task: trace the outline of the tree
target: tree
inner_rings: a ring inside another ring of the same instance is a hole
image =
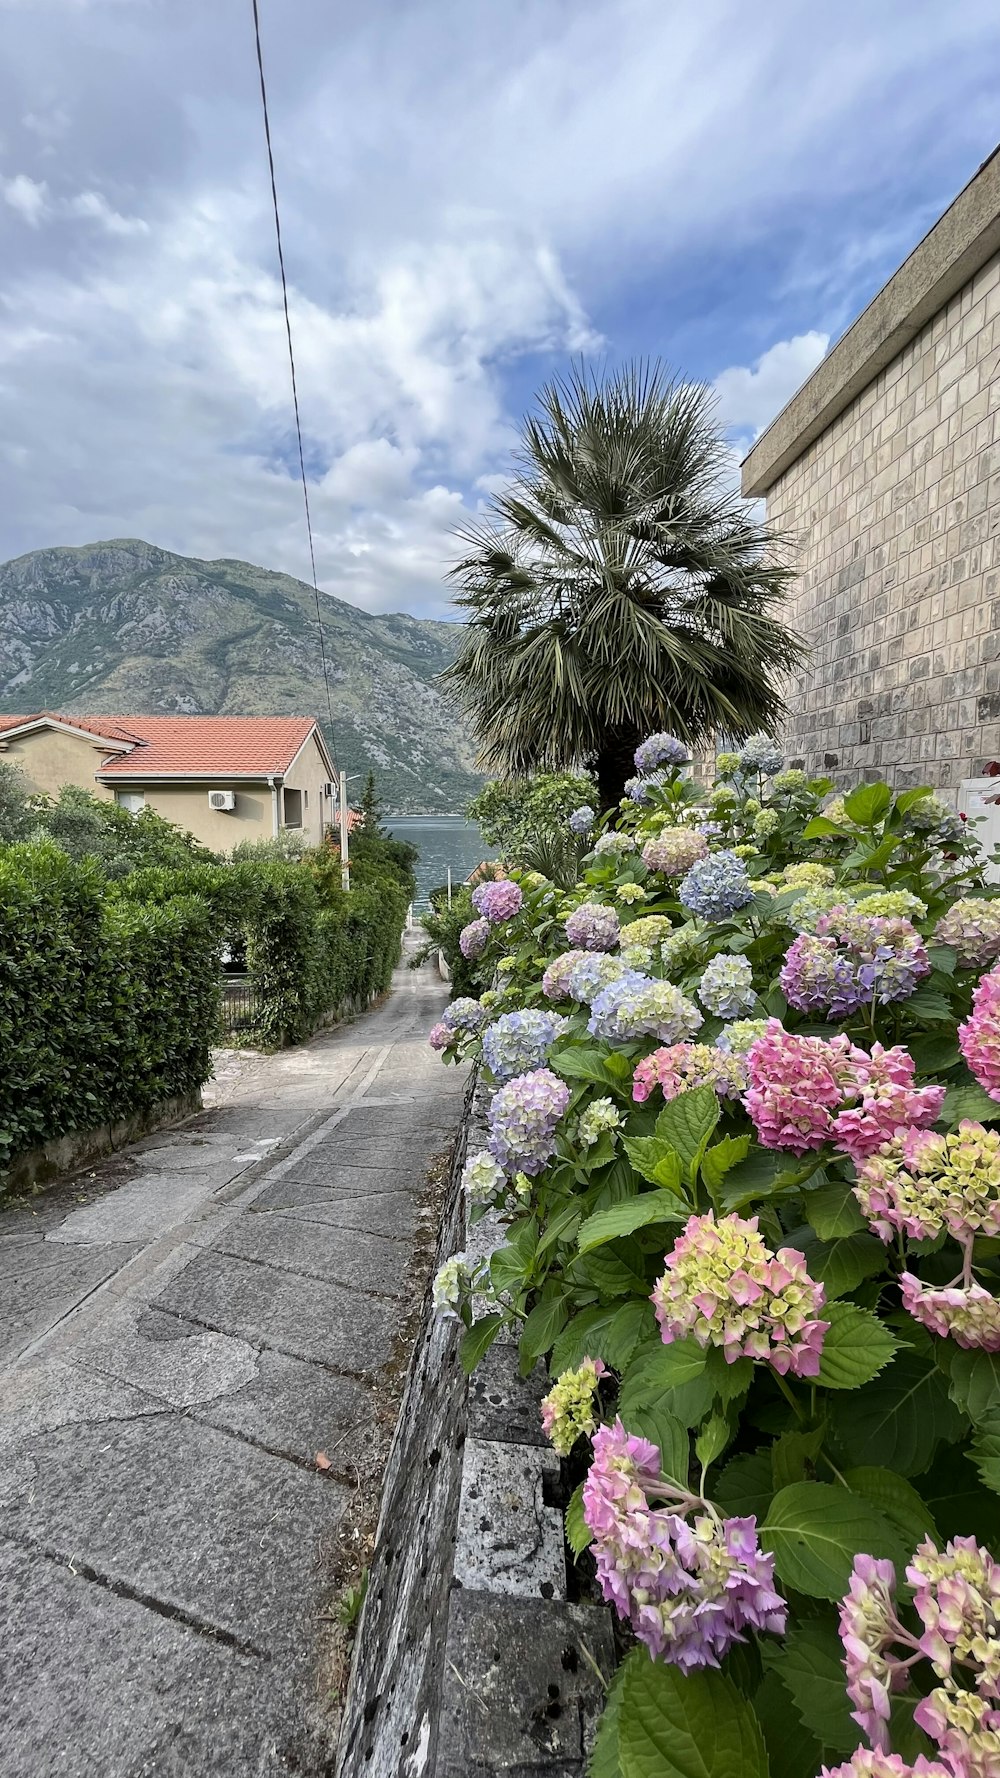
[[[526,780],[490,781],[466,808],[467,817],[477,822],[487,845],[496,848],[508,866],[525,864],[525,847],[535,847],[538,834],[564,829],[571,813],[584,805],[596,806],[597,792],[593,780],[584,775],[568,773],[543,773]]]
[[[362,821],[367,830],[377,833],[382,833],[381,823],[385,810],[384,804],[378,794],[374,771],[368,771],[359,810]]]
[[[478,736],[480,765],[501,777],[523,777],[534,771],[592,767],[605,807],[620,799],[637,743],[650,733],[668,729],[692,746],[721,732],[731,739],[775,726],[784,710],[778,682],[803,659],[803,645],[781,622],[782,599],[793,573],[787,546],[728,485],[729,451],[708,387],[675,381],[659,366],[631,365],[600,381],[582,368],[542,389],[538,412],[526,419],[512,486],[493,497],[487,519],[460,534],[468,549],[451,573],[470,616],[458,656],[445,673]]]
[[[7,762],[0,762],[0,843],[15,843],[28,838],[34,824],[30,802],[30,794],[26,780],[19,768]]]

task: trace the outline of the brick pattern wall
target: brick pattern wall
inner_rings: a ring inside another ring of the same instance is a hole
[[[788,618],[813,648],[810,663],[788,690],[791,717],[785,735],[788,761],[833,777],[838,785],[885,777],[899,789],[926,783],[952,798],[961,780],[1000,756],[1000,255],[982,269],[776,483],[768,495],[768,518],[797,540],[801,570]]]

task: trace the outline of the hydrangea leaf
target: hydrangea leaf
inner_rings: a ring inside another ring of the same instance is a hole
[[[614,1067],[608,1053],[602,1050],[586,1047],[567,1047],[555,1051],[550,1060],[550,1067],[565,1079],[572,1079],[619,1089],[624,1079],[619,1067],[623,1060],[626,1064],[626,1076],[631,1070],[626,1058],[616,1056]]]
[[[947,1089],[940,1120],[950,1128],[954,1128],[964,1119],[982,1123],[1000,1121],[1000,1103],[992,1099],[977,1082],[965,1084],[956,1084]]]
[[[809,1224],[821,1241],[841,1239],[867,1228],[851,1183],[846,1181],[837,1180],[805,1194],[803,1208]]]
[[[824,1338],[817,1381],[826,1388],[836,1390],[855,1389],[871,1381],[891,1360],[897,1348],[897,1342],[882,1322],[867,1310],[850,1303],[832,1302],[821,1313],[830,1323]]]
[[[905,1003],[908,1011],[923,1021],[934,1023],[954,1020],[955,1015],[949,999],[937,989],[925,985],[914,992]]]
[[[766,1449],[750,1454],[740,1455],[730,1460],[715,1479],[711,1491],[712,1500],[724,1510],[727,1516],[738,1517],[753,1516],[760,1522],[764,1519],[774,1493],[770,1452]]]
[[[650,1287],[644,1278],[618,1254],[611,1254],[606,1251],[594,1250],[578,1262],[577,1268],[604,1298],[624,1296],[637,1291],[648,1296]]]
[[[597,1736],[587,1769],[587,1778],[622,1778],[622,1770],[619,1760],[619,1733],[621,1698],[627,1661],[618,1667],[609,1690],[598,1728]]]
[[[838,1486],[807,1481],[790,1484],[779,1492],[772,1501],[760,1535],[761,1546],[774,1554],[777,1573],[785,1585],[808,1596],[839,1600],[847,1590],[855,1554],[860,1550],[899,1562],[906,1558],[900,1537],[888,1519],[866,1501]]]
[[[956,1348],[949,1353],[948,1375],[949,1379],[948,1391],[950,1398],[975,1425],[993,1410],[1000,1409],[1000,1353]]]
[[[732,1169],[747,1158],[750,1147],[750,1137],[746,1135],[736,1136],[726,1136],[706,1149],[701,1159],[700,1172],[703,1181],[710,1193],[716,1192]]]
[[[806,1464],[814,1461],[821,1449],[825,1433],[825,1427],[821,1426],[807,1431],[793,1430],[780,1435],[770,1449],[771,1471],[774,1492],[778,1491],[794,1482],[806,1479]]]
[[[975,1431],[972,1442],[971,1454],[980,1477],[985,1486],[995,1493],[1000,1494],[1000,1413],[995,1412],[987,1415]]]
[[[581,1555],[589,1546],[592,1540],[592,1534],[584,1519],[583,1504],[583,1483],[581,1482],[575,1489],[565,1510],[565,1530],[566,1540],[575,1557]]]
[[[643,1227],[658,1223],[680,1223],[686,1220],[689,1210],[672,1193],[662,1190],[647,1193],[594,1214],[584,1222],[579,1232],[577,1245],[582,1255],[593,1249]]]
[[[617,1312],[617,1305],[587,1308],[571,1318],[556,1340],[549,1359],[550,1376],[557,1377],[565,1370],[575,1368],[588,1356],[601,1358],[610,1364],[607,1349],[607,1334]]]
[[[657,1118],[656,1134],[676,1150],[688,1174],[692,1177],[710,1138],[718,1123],[720,1115],[719,1100],[713,1089],[707,1085],[688,1089],[669,1102]]]
[[[946,1539],[962,1535],[973,1535],[979,1543],[1000,1549],[1000,1488],[994,1493],[978,1476],[968,1452],[942,1446],[931,1468],[919,1477],[920,1491],[937,1524],[941,1536]]]
[[[957,1442],[966,1430],[966,1421],[948,1397],[947,1379],[920,1351],[901,1349],[885,1373],[855,1392],[835,1395],[831,1405],[836,1432],[849,1462],[893,1469],[906,1476],[919,1475],[929,1466],[939,1441]]]
[[[625,1664],[618,1729],[618,1758],[622,1778],[734,1778],[768,1778],[768,1762],[761,1729],[751,1705],[724,1674],[705,1669],[684,1675],[671,1666],[650,1661],[644,1650],[634,1652]]]
[[[783,1645],[771,1639],[764,1640],[762,1651],[768,1672],[777,1674],[790,1696],[802,1727],[817,1737],[826,1751],[839,1757],[847,1757],[853,1752],[862,1736],[851,1716],[851,1706],[845,1689],[844,1650],[833,1623],[823,1619],[809,1619],[790,1628]]]
[[[788,1156],[760,1148],[749,1151],[746,1159],[736,1163],[728,1173],[721,1190],[721,1206],[724,1212],[740,1211],[749,1205],[780,1190],[793,1179],[801,1177],[801,1170],[790,1166]]]
[[[844,798],[843,807],[850,821],[860,827],[871,827],[884,820],[892,805],[893,793],[887,784],[879,782],[860,786]]]
[[[717,1411],[712,1414],[698,1434],[695,1443],[695,1454],[699,1464],[706,1470],[723,1453],[733,1437],[733,1428],[725,1414]]]
[[[671,1190],[681,1198],[682,1165],[681,1158],[676,1149],[670,1142],[658,1136],[626,1139],[624,1146],[631,1165],[640,1176],[663,1189]]]
[[[893,1471],[873,1466],[861,1466],[845,1470],[844,1478],[851,1490],[869,1500],[898,1527],[908,1548],[913,1549],[927,1535],[937,1538],[938,1533],[932,1513],[915,1488],[901,1476]]]
[[[561,1293],[537,1304],[533,1307],[523,1325],[520,1338],[520,1352],[522,1360],[530,1370],[532,1364],[552,1347],[568,1318],[569,1307],[565,1294]]]
[[[641,1408],[634,1408],[626,1415],[622,1415],[623,1423],[629,1432],[649,1440],[661,1451],[662,1473],[684,1487],[688,1486],[690,1463],[690,1441],[688,1429],[658,1401]]]
[[[624,1419],[634,1410],[661,1403],[687,1427],[699,1424],[711,1407],[716,1392],[705,1372],[705,1354],[691,1341],[682,1341],[667,1347],[660,1345],[643,1354],[629,1369],[623,1380],[618,1409]]]
[[[788,1245],[803,1252],[810,1275],[823,1283],[828,1303],[853,1291],[865,1278],[876,1275],[886,1264],[885,1246],[873,1235],[861,1231],[830,1242],[815,1241],[810,1230],[795,1230],[788,1237]]]
[[[607,1362],[620,1372],[626,1368],[640,1343],[652,1334],[655,1326],[654,1313],[651,1303],[645,1299],[630,1301],[618,1308],[607,1330],[604,1341]]]
[[[769,1759],[770,1778],[815,1778],[823,1763],[822,1747],[812,1733],[804,1726],[790,1734],[790,1719],[793,1713],[793,1704],[788,1692],[775,1671],[768,1671],[754,1696],[753,1705],[763,1732]]]
[[[463,1336],[460,1349],[460,1357],[463,1371],[467,1375],[471,1374],[492,1344],[504,1323],[504,1317],[499,1314],[490,1314],[475,1321]]]

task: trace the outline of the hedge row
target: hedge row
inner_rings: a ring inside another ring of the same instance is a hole
[[[139,900],[120,902],[107,898],[105,881],[93,862],[75,862],[50,841],[0,848],[0,1050],[5,1062],[0,1084],[0,1170],[14,1156],[73,1130],[92,1129],[147,1109],[165,1099],[193,1091],[207,1078],[218,1017],[218,924],[204,901],[187,894],[155,905]]]

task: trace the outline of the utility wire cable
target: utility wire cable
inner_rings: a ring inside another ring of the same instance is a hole
[[[252,0],[252,7],[259,81],[275,228],[294,413],[316,614],[327,706],[331,747],[339,778],[331,690],[316,566],[314,541],[305,462],[296,371],[273,152],[262,50],[258,0]]]

